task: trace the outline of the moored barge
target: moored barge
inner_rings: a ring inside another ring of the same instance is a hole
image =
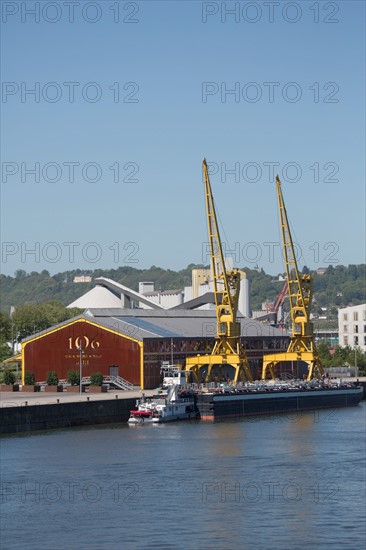
[[[200,419],[211,421],[228,418],[238,418],[256,415],[268,415],[291,412],[295,413],[303,411],[354,406],[359,404],[363,397],[363,391],[361,387],[350,384],[322,385],[301,384],[297,385],[263,385],[248,387],[244,386],[235,388],[226,387],[209,389],[209,391],[197,393],[196,404]]]

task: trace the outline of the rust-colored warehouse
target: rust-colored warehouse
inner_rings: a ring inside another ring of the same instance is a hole
[[[67,378],[68,370],[78,370],[80,363],[80,344],[82,349],[82,377],[89,376],[93,373],[100,372],[104,375],[118,375],[134,385],[147,389],[157,387],[161,381],[160,371],[161,361],[170,361],[173,352],[174,363],[184,364],[186,356],[209,353],[213,346],[216,327],[215,311],[209,310],[188,311],[184,310],[110,309],[89,309],[83,314],[42,332],[33,335],[22,341],[22,368],[23,384],[25,372],[33,372],[37,382],[45,382],[49,371],[56,371],[60,380]],[[263,352],[285,350],[288,344],[288,336],[279,330],[251,319],[239,318],[243,342],[255,377],[261,366]]]

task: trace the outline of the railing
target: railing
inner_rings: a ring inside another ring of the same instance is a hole
[[[126,391],[133,389],[133,384],[122,378],[123,377],[117,376],[108,375],[103,377],[103,383],[112,384],[118,388]],[[88,385],[91,383],[90,376],[82,377],[82,385]],[[66,387],[70,385],[66,379],[60,379],[58,384]],[[47,386],[47,382],[43,381],[36,384],[42,387]]]
[[[115,376],[109,375],[108,376],[104,376],[103,381],[106,383],[111,383],[118,387],[119,388],[125,390],[132,390],[133,388],[133,384],[123,378],[119,376]]]

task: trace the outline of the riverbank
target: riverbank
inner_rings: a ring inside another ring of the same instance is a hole
[[[27,433],[44,430],[81,426],[87,426],[127,422],[131,409],[135,408],[136,399],[142,395],[140,388],[128,391],[111,390],[107,393],[95,394],[56,393],[40,392],[36,393],[26,392],[0,392],[0,435]],[[295,395],[295,400],[292,406],[280,400],[281,408],[275,407],[275,395],[265,394],[265,398],[269,401],[268,407],[264,407],[264,402],[261,398],[260,407],[252,407],[256,404],[251,400],[256,396],[249,396],[249,402],[246,396],[235,395],[231,398],[230,396],[201,396],[197,405],[202,419],[211,420],[219,416],[219,406],[214,405],[213,400],[225,400],[224,412],[220,415],[225,417],[230,416],[241,417],[250,414],[268,414],[304,410],[311,408],[318,409],[324,406],[330,407],[347,406],[347,398],[345,403],[341,403],[337,400],[319,405],[319,399],[309,400],[309,405],[299,403],[299,394]],[[147,390],[143,393],[148,397],[157,394],[157,390]],[[365,379],[359,381],[365,391]]]

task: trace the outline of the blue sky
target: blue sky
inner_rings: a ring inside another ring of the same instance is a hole
[[[204,155],[211,164],[211,181],[218,211],[237,265],[252,267],[257,264],[270,273],[283,272],[275,188],[269,172],[279,172],[295,241],[301,243],[301,263],[312,267],[365,262],[365,6],[363,2],[275,2],[272,23],[267,2],[238,2],[236,15],[225,14],[236,2],[83,2],[75,5],[72,23],[67,2],[40,2],[39,22],[23,8],[34,9],[35,2],[2,2],[2,170],[1,193],[2,273],[13,274],[16,269],[57,272],[72,269],[113,268],[123,264],[142,269],[155,265],[176,270],[205,260],[206,226],[201,164]],[[39,170],[39,182],[27,169]],[[38,86],[36,96],[24,92]],[[118,4],[120,22],[114,21]],[[70,89],[74,89],[74,102],[70,101]]]

